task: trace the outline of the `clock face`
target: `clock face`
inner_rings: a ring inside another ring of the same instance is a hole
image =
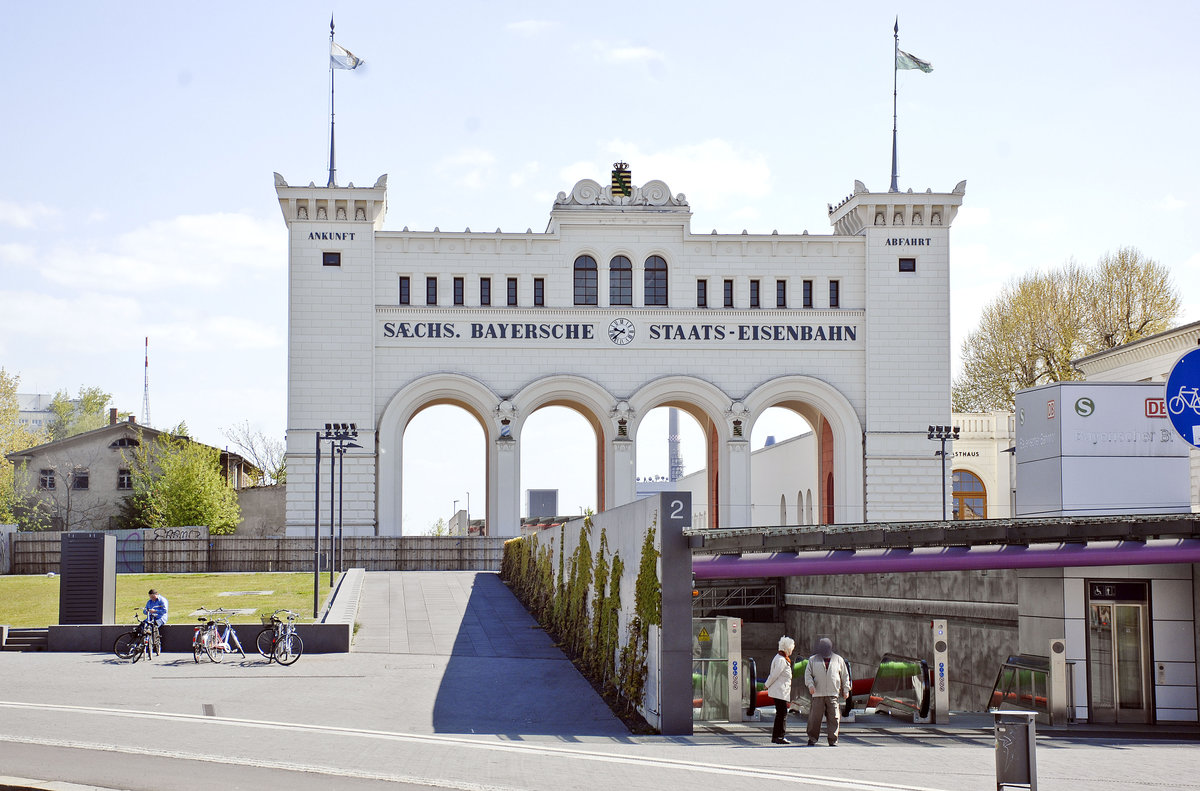
[[[611,322],[608,330],[608,334],[611,341],[618,345],[624,345],[633,340],[635,333],[635,326],[628,318],[617,318]]]

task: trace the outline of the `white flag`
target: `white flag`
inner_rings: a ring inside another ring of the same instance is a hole
[[[331,41],[331,50],[330,54],[331,64],[333,68],[352,70],[356,68],[364,63],[363,59],[359,58],[346,49]]]

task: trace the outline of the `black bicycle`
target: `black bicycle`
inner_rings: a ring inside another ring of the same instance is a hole
[[[275,661],[285,666],[294,663],[303,653],[303,642],[295,630],[294,620],[299,616],[293,611],[283,609],[275,611],[271,616],[262,616],[265,626],[256,637],[256,647],[259,653],[270,661]],[[286,614],[286,621],[279,617],[280,613]]]
[[[156,624],[147,618],[139,618],[140,611],[134,610],[137,627],[132,631],[121,634],[114,642],[113,649],[114,653],[118,658],[131,660],[134,664],[142,658],[152,659],[156,652],[161,653],[159,639],[156,634],[157,630]]]

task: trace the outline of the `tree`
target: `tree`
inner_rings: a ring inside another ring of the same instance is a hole
[[[448,528],[444,518],[440,517],[429,529],[427,535],[434,537],[444,537],[449,535]]]
[[[1129,247],[1102,258],[1091,272],[1070,261],[1058,270],[1027,274],[1010,283],[983,311],[978,328],[967,337],[962,346],[962,370],[953,387],[952,398],[954,411],[1012,410],[1016,391],[1051,382],[1081,379],[1071,361],[1168,329],[1178,314],[1180,299],[1166,268]]]
[[[261,471],[262,478],[255,484],[260,484],[264,478],[268,485],[286,483],[286,465],[285,446],[282,441],[268,436],[261,431],[253,431],[248,420],[244,422],[222,430],[223,434],[238,450],[242,455]]]
[[[1108,349],[1169,329],[1180,311],[1180,298],[1167,268],[1155,261],[1143,258],[1138,250],[1126,247],[1101,259],[1088,296],[1091,324],[1089,328],[1089,344],[1096,351]]]
[[[46,442],[48,438],[46,432],[40,429],[35,430],[19,423],[19,402],[17,396],[20,377],[9,373],[0,366],[0,523],[25,523],[17,517],[30,509],[16,489],[13,466],[3,456],[13,452],[23,450]]]
[[[81,386],[77,397],[72,399],[67,391],[61,390],[55,393],[49,408],[55,417],[50,426],[50,438],[54,441],[99,428],[108,424],[107,412],[112,396],[98,387],[89,387]],[[122,418],[127,417],[129,413],[121,413]]]
[[[122,521],[127,526],[156,527],[208,526],[210,534],[226,534],[234,532],[241,517],[236,492],[221,474],[220,453],[216,448],[194,442],[184,436],[163,432],[151,443],[143,442],[134,450],[133,459],[129,459],[134,491],[123,508]],[[182,424],[176,429],[185,429]]]

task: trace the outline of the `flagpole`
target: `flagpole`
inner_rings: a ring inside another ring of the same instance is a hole
[[[334,142],[335,138],[334,117],[334,72],[332,55],[334,40],[334,20],[331,14],[330,33],[330,57],[329,61],[330,81],[330,142],[328,187],[336,187],[335,149]]]
[[[897,16],[894,29],[893,84],[893,130],[892,153],[892,163],[890,192],[898,192],[897,151],[897,79],[898,68],[897,64],[898,58],[898,18]]]

